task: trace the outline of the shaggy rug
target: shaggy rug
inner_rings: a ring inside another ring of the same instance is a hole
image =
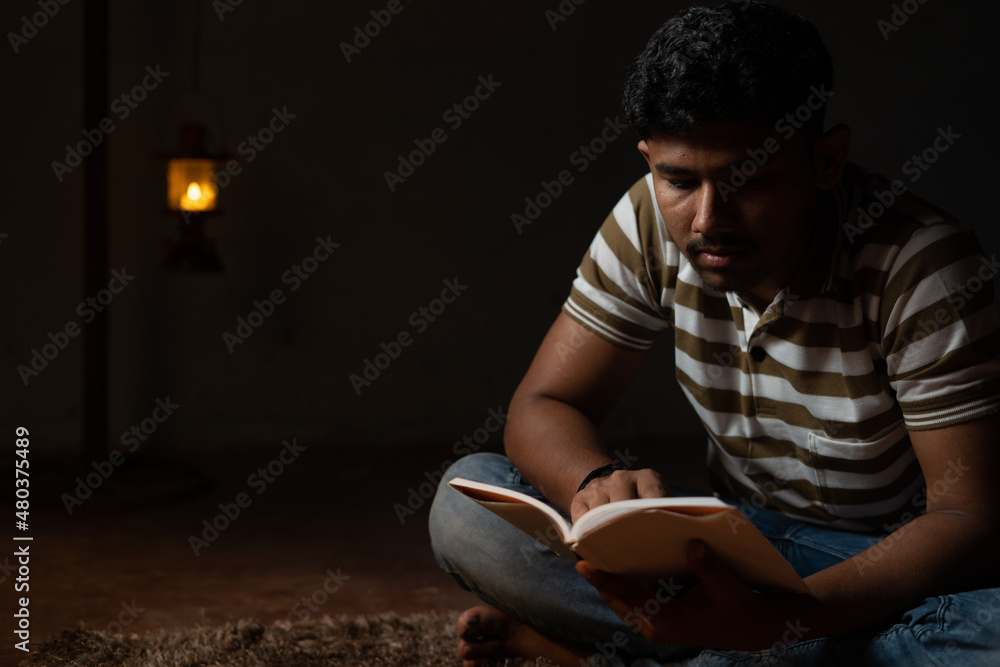
[[[142,634],[117,634],[81,628],[66,631],[44,643],[19,664],[23,667],[50,667],[55,664],[70,667],[247,667],[408,666],[430,667],[460,665],[456,655],[457,638],[455,628],[458,612],[450,613],[425,613],[402,617],[392,613],[360,617],[326,617],[294,622],[284,620],[265,625],[249,618],[217,626],[155,631]],[[551,663],[544,661],[507,660],[494,663],[511,667],[549,667]]]

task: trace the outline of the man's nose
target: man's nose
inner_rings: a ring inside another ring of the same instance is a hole
[[[734,231],[733,220],[726,202],[714,183],[706,183],[700,190],[696,203],[696,208],[691,227],[692,232],[704,236],[712,237],[722,233]]]

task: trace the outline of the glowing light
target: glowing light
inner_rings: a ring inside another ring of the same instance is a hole
[[[215,203],[216,193],[214,188],[210,183],[199,184],[198,182],[192,181],[188,186],[185,193],[180,197],[180,206],[181,210],[194,211],[200,211],[211,210],[215,208]]]
[[[217,208],[219,191],[213,180],[213,170],[217,165],[216,161],[208,159],[172,158],[168,161],[167,178],[167,200],[170,210],[204,212],[213,211]]]

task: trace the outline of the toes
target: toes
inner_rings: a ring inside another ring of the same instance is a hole
[[[478,606],[467,610],[461,614],[457,623],[457,631],[460,639],[458,655],[463,659],[464,666],[485,665],[489,659],[509,657],[513,655],[509,643],[515,630],[520,625],[500,610],[490,606]]]
[[[464,640],[473,640],[481,634],[481,616],[479,612],[479,608],[471,608],[461,614],[456,625],[457,635]]]
[[[460,641],[458,652],[460,658],[466,661],[471,661],[483,659],[505,657],[509,654],[505,640],[492,638],[485,641],[468,641],[464,640]]]
[[[486,638],[492,638],[505,639],[509,631],[511,619],[497,609],[486,606],[478,606],[466,610],[459,618],[456,628],[459,638],[469,641],[476,641]]]

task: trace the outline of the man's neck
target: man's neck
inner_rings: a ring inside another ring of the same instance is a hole
[[[762,315],[773,301],[773,297],[767,298],[759,295],[756,289],[753,291],[741,292],[737,292],[738,298],[744,303],[752,308],[758,316]]]
[[[818,239],[822,236],[821,232],[829,222],[824,208],[825,198],[821,196],[814,218],[806,223],[807,232],[798,247],[799,251],[790,257],[783,270],[769,277],[750,290],[736,293],[740,298],[761,315],[767,308],[783,290],[789,287],[795,277],[808,268],[805,263],[816,257]]]

